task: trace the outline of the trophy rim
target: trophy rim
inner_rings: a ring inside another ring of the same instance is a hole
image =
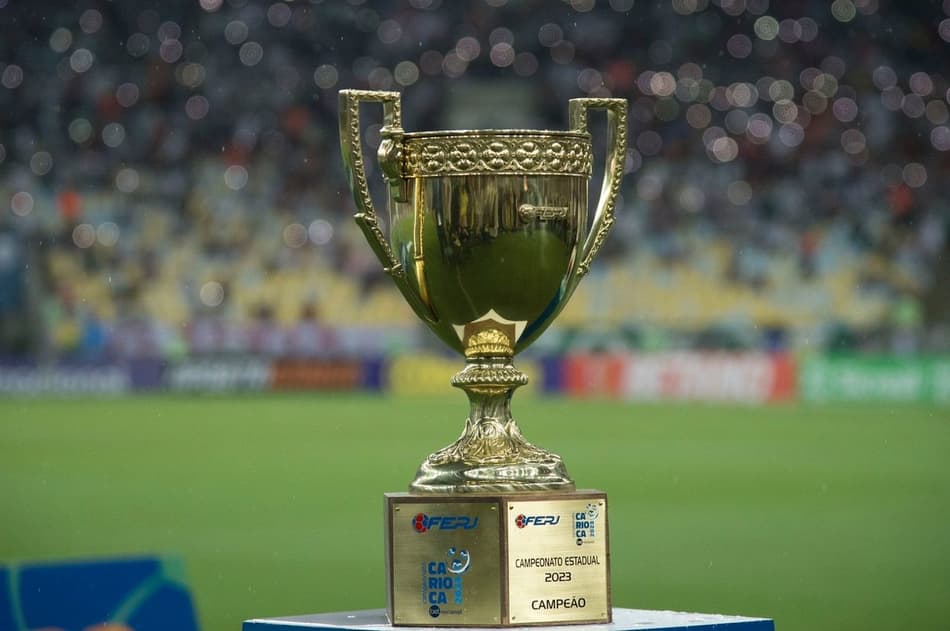
[[[523,129],[492,129],[462,130],[441,130],[406,132],[402,135],[406,140],[433,137],[443,138],[448,137],[506,137],[539,136],[561,137],[589,142],[591,137],[589,133],[583,131],[569,130]]]

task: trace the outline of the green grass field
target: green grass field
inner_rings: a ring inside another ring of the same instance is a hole
[[[515,413],[527,437],[561,454],[579,485],[603,489],[609,493],[614,605],[618,606],[773,616],[779,630],[944,629],[950,627],[950,415],[945,408],[866,406],[753,408],[716,406],[631,405],[609,402],[548,400],[516,398]],[[293,396],[163,397],[104,400],[0,400],[0,560],[174,552],[185,558],[203,630],[237,631],[243,618],[384,606],[382,493],[404,489],[422,458],[458,435],[466,408],[463,396],[427,399],[350,396],[299,395]]]

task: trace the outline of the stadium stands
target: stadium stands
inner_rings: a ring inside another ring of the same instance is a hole
[[[404,90],[408,128],[496,124],[561,128],[571,96],[611,94],[630,98],[633,123],[623,200],[608,252],[561,319],[551,345],[571,349],[571,327],[629,329],[637,333],[616,343],[637,346],[647,337],[662,346],[837,348],[914,352],[950,349],[947,238],[950,223],[950,94],[945,62],[950,29],[947,2],[885,7],[872,0],[785,4],[763,0],[678,0],[654,8],[627,0],[453,3],[436,0],[304,3],[203,0],[199,2],[64,6],[52,12],[31,3],[0,3],[0,199],[6,207],[0,218],[0,355],[97,359],[242,352],[323,355],[381,351],[416,342],[414,318],[385,278],[351,221],[352,207],[338,161],[335,92],[345,86]],[[532,101],[509,109],[512,87]],[[731,343],[707,332],[726,330]],[[378,142],[378,124],[366,134]]]

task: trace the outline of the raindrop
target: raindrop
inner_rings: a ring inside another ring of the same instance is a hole
[[[711,121],[711,113],[708,107],[703,104],[693,104],[687,109],[686,117],[688,124],[695,129],[702,129],[708,126]]]
[[[377,90],[388,90],[392,87],[393,79],[392,73],[386,68],[382,67],[378,67],[369,72],[368,81],[370,88]]]
[[[324,245],[330,242],[334,234],[333,226],[325,220],[321,219],[317,219],[310,224],[307,231],[310,239],[315,245]]]
[[[771,136],[773,129],[773,119],[763,113],[758,113],[750,116],[747,127],[746,136],[749,140],[756,144],[762,144],[768,141]]]
[[[183,47],[180,41],[176,39],[168,39],[161,43],[159,51],[159,54],[162,59],[169,64],[177,62],[181,57],[183,53]]]
[[[554,23],[546,23],[540,27],[538,34],[539,42],[546,47],[552,47],[563,41],[563,32],[560,26]]]
[[[138,189],[140,182],[139,173],[133,168],[126,167],[120,170],[115,177],[115,186],[120,192],[127,193],[132,193]]]
[[[777,20],[770,16],[761,16],[754,22],[754,32],[758,38],[767,41],[773,40],[777,37],[779,30],[779,24]]]
[[[115,148],[119,146],[124,142],[126,134],[124,126],[119,123],[110,123],[102,128],[101,136],[104,144],[111,148]]]
[[[895,86],[886,89],[882,91],[881,98],[882,103],[887,110],[896,111],[900,110],[904,99],[903,91],[899,87]]]
[[[810,91],[803,96],[802,100],[804,108],[811,114],[819,114],[825,111],[827,107],[827,99],[820,92]]]
[[[901,106],[901,108],[905,115],[911,118],[919,118],[924,115],[925,107],[923,100],[918,94],[908,94],[904,96]]]
[[[860,131],[856,129],[847,129],[841,135],[841,145],[845,152],[852,155],[861,153],[866,147],[866,140],[864,134]]]
[[[74,228],[72,232],[72,240],[77,247],[85,249],[90,247],[95,243],[96,237],[96,232],[94,227],[87,223],[81,223]]]
[[[201,120],[207,115],[210,109],[210,105],[208,99],[202,95],[192,95],[186,102],[185,107],[186,115],[193,120]]]
[[[39,176],[46,175],[53,168],[53,159],[50,153],[46,151],[40,151],[33,154],[30,160],[30,168],[33,173]]]
[[[102,26],[103,20],[102,14],[98,11],[94,9],[88,9],[81,14],[79,21],[80,27],[83,32],[87,34],[93,34],[100,30]]]
[[[88,49],[80,48],[75,50],[70,57],[70,66],[72,70],[78,73],[84,73],[90,69],[94,62],[94,56]]]
[[[50,37],[49,41],[49,45],[52,50],[57,53],[62,53],[69,49],[72,44],[73,38],[71,31],[65,28],[60,27],[55,30]]]
[[[457,43],[455,49],[456,53],[459,57],[467,62],[470,62],[474,60],[479,56],[481,49],[479,42],[473,37],[462,37]]]
[[[222,284],[216,281],[208,281],[202,285],[199,291],[199,299],[205,306],[212,307],[217,307],[223,302],[224,296],[224,289]]]
[[[934,128],[931,132],[931,143],[938,151],[950,151],[950,128],[944,126],[940,126]]]
[[[9,89],[15,89],[21,84],[24,78],[24,72],[20,66],[15,64],[10,64],[4,68],[2,75],[0,78],[0,84]]]
[[[286,26],[289,22],[292,16],[292,11],[288,5],[283,2],[276,2],[267,9],[267,19],[272,26],[279,28]]]
[[[779,39],[786,43],[791,44],[796,42],[802,39],[803,31],[801,24],[796,19],[783,19],[779,26]]]
[[[804,139],[804,131],[802,127],[796,123],[790,123],[781,126],[778,133],[779,140],[785,145],[792,148],[800,145]]]
[[[946,123],[948,119],[948,110],[947,106],[943,101],[937,100],[931,100],[926,107],[926,116],[929,122],[935,125],[940,125]]]
[[[411,61],[402,61],[396,65],[393,74],[396,82],[403,86],[410,86],[417,82],[419,75],[419,69],[417,65]]]
[[[243,65],[248,66],[256,66],[262,59],[264,51],[262,47],[259,43],[251,41],[252,42],[247,42],[242,45],[239,52],[239,57]]]
[[[498,67],[508,67],[514,62],[515,52],[511,44],[505,42],[501,42],[492,46],[489,56],[493,64]]]
[[[811,42],[818,36],[819,30],[817,22],[813,19],[809,17],[803,17],[798,20],[801,30],[801,40],[805,42]]]
[[[323,89],[329,89],[336,85],[338,78],[338,73],[336,68],[333,65],[325,64],[318,67],[314,73],[314,80],[317,86]]]
[[[401,24],[395,20],[391,19],[388,19],[381,22],[377,29],[377,36],[382,43],[387,44],[396,44],[401,38],[403,33]]]
[[[657,72],[650,79],[650,87],[653,94],[663,97],[671,96],[675,92],[677,81],[670,72]]]
[[[93,136],[93,129],[91,124],[86,118],[77,118],[72,121],[68,128],[68,132],[70,139],[77,144],[82,144],[88,141]]]
[[[238,45],[242,43],[247,39],[249,32],[247,25],[243,21],[235,20],[227,24],[224,32],[226,40],[233,45]]]
[[[116,90],[116,99],[119,104],[124,107],[127,108],[134,106],[138,101],[140,94],[138,86],[133,83],[127,82],[120,85]]]
[[[938,27],[938,32],[940,37],[946,42],[950,42],[950,18],[942,20]]]
[[[709,147],[709,151],[718,162],[729,162],[735,159],[738,155],[738,145],[735,140],[729,137],[721,137],[714,140]]]
[[[105,222],[100,224],[96,230],[96,238],[100,245],[107,247],[111,247],[118,243],[120,231],[118,225],[112,222]]]
[[[926,96],[932,93],[934,87],[932,80],[928,74],[924,72],[917,72],[912,74],[909,80],[909,86],[914,93],[922,96]]]
[[[884,90],[895,86],[897,82],[897,77],[895,71],[888,66],[880,66],[873,71],[872,78],[875,86],[880,90]]]
[[[148,36],[141,32],[137,33],[133,33],[128,39],[126,43],[126,48],[130,55],[134,57],[140,57],[146,54],[150,47],[150,42]]]
[[[853,121],[858,116],[858,107],[856,103],[853,99],[845,97],[837,99],[834,102],[832,108],[835,118],[842,122],[848,123]]]
[[[308,237],[308,229],[299,223],[291,223],[284,227],[282,234],[285,244],[291,248],[298,248],[306,244]]]
[[[782,123],[790,123],[796,120],[798,116],[798,109],[795,103],[787,99],[782,99],[775,102],[773,106],[773,115],[776,120]]]
[[[242,165],[231,165],[225,170],[224,179],[226,186],[232,190],[236,191],[241,189],[248,183],[248,172]]]
[[[515,41],[513,32],[509,29],[504,27],[499,27],[492,30],[489,36],[489,45],[494,46],[500,43],[505,43],[513,46]]]
[[[729,53],[734,57],[739,59],[743,59],[749,56],[753,51],[752,40],[747,36],[743,34],[735,34],[728,39],[726,46]]]
[[[909,163],[902,169],[902,179],[910,188],[921,188],[927,181],[927,172],[925,167],[919,163]]]
[[[33,210],[34,202],[32,195],[29,192],[21,191],[16,193],[12,196],[10,204],[12,212],[16,215],[22,217],[27,215]]]
[[[851,0],[835,0],[831,6],[831,12],[835,19],[841,22],[848,22],[853,20],[856,15],[856,8]]]

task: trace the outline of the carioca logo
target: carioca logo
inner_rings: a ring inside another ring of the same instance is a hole
[[[421,533],[436,529],[447,530],[463,529],[468,530],[476,528],[478,524],[478,517],[464,516],[429,516],[423,513],[418,513],[412,519],[412,525],[416,532]]]
[[[555,525],[559,523],[560,517],[559,515],[531,515],[527,516],[520,513],[515,519],[515,523],[518,528],[523,528],[530,525],[540,526]]]

